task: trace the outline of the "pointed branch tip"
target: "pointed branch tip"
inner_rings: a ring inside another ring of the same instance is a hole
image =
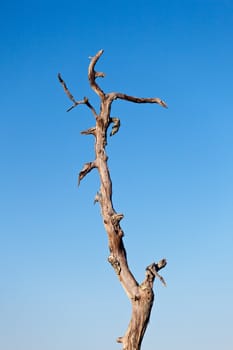
[[[80,134],[85,135],[90,135],[88,134],[96,135],[96,127],[93,127],[86,130],[80,132],[82,133]]]
[[[71,107],[68,111],[73,108],[74,108],[74,106],[78,103],[70,92],[65,82],[62,78],[60,73],[58,73],[58,79],[61,84],[62,85],[65,92],[68,97],[74,104],[75,105]]]
[[[80,171],[78,179],[78,186],[79,186],[81,181],[90,171],[96,167],[96,166],[95,162],[91,162],[84,164],[83,169]]]
[[[160,99],[161,100],[157,103],[159,104],[163,107],[166,108],[168,108],[167,104],[162,100]]]

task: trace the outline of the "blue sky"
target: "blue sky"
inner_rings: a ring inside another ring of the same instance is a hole
[[[64,112],[71,105],[56,78],[60,71],[77,100],[87,95],[98,110],[98,99],[90,89],[87,80],[88,57],[102,49],[106,50],[98,63],[98,68],[106,73],[106,77],[99,82],[104,91],[117,91],[140,97],[162,97],[170,107],[166,110],[156,105],[139,105],[117,100],[112,107],[112,115],[120,118],[122,126],[118,134],[109,140],[107,151],[113,184],[113,199],[116,210],[124,213],[123,227],[130,266],[139,282],[144,278],[144,269],[151,262],[166,257],[169,263],[163,273],[168,285],[166,289],[156,280],[155,287],[156,299],[148,329],[143,344],[143,349],[193,349],[230,350],[233,344],[232,332],[233,204],[233,112],[232,101],[233,79],[233,4],[232,0],[142,1],[59,1],[35,1],[17,1],[1,4],[0,25],[0,63],[1,129],[0,146],[1,158],[0,287],[0,347],[4,350],[29,350],[120,349],[115,339],[125,333],[130,316],[130,304],[107,261],[108,252],[106,235],[103,228],[98,206],[93,206],[93,200],[99,185],[97,173],[91,172],[77,188],[77,176],[84,163],[93,160],[93,138],[80,135],[80,131],[92,126],[94,121],[88,109],[83,105],[69,113]]]

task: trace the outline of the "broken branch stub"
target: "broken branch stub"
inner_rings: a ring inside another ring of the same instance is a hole
[[[80,171],[78,179],[78,185],[79,185],[81,180],[93,169],[97,166],[96,165],[95,162],[88,162],[90,163],[86,163],[81,171]]]
[[[110,135],[111,136],[115,135],[119,130],[120,126],[120,119],[118,118],[111,118],[110,121],[111,123],[112,121],[113,125]]]
[[[96,78],[105,77],[104,73],[95,71],[95,67],[99,59],[103,55],[103,50],[99,50],[96,55],[92,57],[88,69],[88,77],[90,85],[93,90],[100,98],[100,110],[99,115],[86,97],[80,101],[76,101],[70,92],[60,74],[58,76],[59,81],[62,85],[67,97],[74,103],[70,110],[79,104],[84,104],[91,110],[95,117],[97,124],[93,127],[81,132],[85,136],[91,134],[95,136],[95,142],[94,146],[95,154],[95,160],[85,164],[79,174],[78,183],[92,170],[96,168],[99,174],[100,182],[100,189],[95,196],[94,203],[98,202],[100,205],[103,222],[107,235],[110,254],[108,261],[112,266],[120,282],[131,302],[132,306],[132,314],[130,322],[124,336],[118,338],[118,342],[122,343],[124,350],[140,350],[142,340],[148,324],[154,299],[153,284],[156,277],[160,279],[163,284],[165,284],[164,279],[157,272],[166,266],[166,260],[162,259],[157,263],[153,263],[146,268],[146,276],[144,281],[140,284],[137,282],[128,265],[127,256],[123,240],[124,235],[120,223],[124,216],[120,213],[116,212],[113,206],[112,197],[112,183],[108,166],[108,157],[106,153],[107,137],[108,128],[113,123],[110,137],[118,132],[120,125],[120,119],[111,116],[111,105],[116,99],[120,99],[136,103],[152,103],[157,104],[163,107],[167,107],[166,103],[159,98],[145,98],[130,96],[122,93],[112,92],[106,94],[96,82]]]

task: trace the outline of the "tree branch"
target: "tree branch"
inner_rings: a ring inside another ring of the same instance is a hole
[[[81,132],[85,135],[93,134],[95,137],[95,154],[96,158],[94,162],[86,163],[79,174],[79,183],[92,169],[97,168],[100,179],[100,189],[95,196],[94,203],[99,202],[104,226],[107,233],[110,254],[108,260],[112,266],[120,282],[131,302],[132,306],[132,316],[127,331],[123,337],[119,337],[117,341],[123,344],[123,350],[140,350],[142,340],[149,321],[154,299],[153,284],[156,277],[165,285],[164,279],[159,275],[158,271],[166,266],[166,260],[163,259],[157,263],[153,263],[146,268],[146,276],[144,281],[139,285],[128,265],[127,256],[123,241],[124,234],[122,229],[120,223],[124,216],[120,213],[116,212],[113,206],[112,199],[112,183],[108,166],[108,157],[106,153],[107,137],[107,132],[110,125],[113,124],[110,136],[114,135],[119,130],[120,124],[120,119],[111,117],[111,105],[114,100],[119,99],[137,103],[157,103],[163,107],[167,107],[166,103],[159,98],[140,98],[114,92],[106,95],[96,82],[97,77],[104,77],[104,73],[95,71],[95,66],[98,60],[103,53],[101,49],[91,60],[88,70],[88,76],[91,87],[100,98],[100,113],[98,115],[86,97],[81,101],[76,101],[68,89],[65,83],[59,73],[58,77],[68,97],[74,104],[69,110],[80,104],[86,104],[92,111],[96,119],[96,126]]]
[[[80,171],[78,179],[78,185],[79,185],[81,180],[92,170],[95,168],[96,168],[96,161],[87,163],[84,165],[82,170]]]
[[[82,135],[88,135],[92,134],[92,135],[96,136],[96,127],[91,127],[93,128],[90,128],[81,132]]]
[[[69,99],[74,103],[67,111],[68,112],[72,110],[72,109],[81,104],[86,104],[88,108],[90,108],[95,117],[96,118],[97,118],[97,114],[94,108],[90,103],[87,97],[84,97],[84,99],[79,101],[76,100],[70,92],[65,82],[62,78],[60,72],[58,75],[58,79],[61,84],[62,85],[65,92]]]
[[[105,74],[101,72],[96,72],[95,70],[95,66],[98,60],[102,54],[103,54],[104,50],[100,50],[95,56],[91,58],[91,61],[89,65],[88,72],[88,76],[90,84],[90,85],[95,92],[99,95],[101,99],[103,99],[105,95],[103,91],[101,89],[96,82],[96,78],[105,76]]]
[[[113,100],[116,99],[120,99],[136,103],[155,103],[160,105],[165,108],[167,108],[167,104],[162,100],[159,98],[143,98],[131,96],[121,93],[112,93],[108,95],[111,95]]]
[[[120,119],[118,118],[112,118],[114,117],[110,118],[110,122],[114,124],[113,125],[110,135],[111,136],[112,136],[118,132],[120,127]]]

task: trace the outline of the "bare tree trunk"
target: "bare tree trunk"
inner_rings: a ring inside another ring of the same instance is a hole
[[[117,341],[123,345],[123,350],[140,350],[142,340],[148,324],[154,299],[153,284],[156,276],[165,284],[164,280],[157,272],[166,265],[166,260],[163,259],[157,263],[153,263],[146,268],[146,275],[144,280],[140,285],[136,280],[128,267],[126,251],[123,242],[123,232],[120,225],[123,214],[116,212],[113,207],[112,198],[112,184],[107,162],[108,158],[106,153],[107,135],[108,128],[112,124],[111,136],[117,132],[120,126],[120,119],[111,117],[111,105],[114,100],[119,99],[137,103],[156,103],[166,108],[165,102],[158,98],[140,98],[114,92],[105,94],[96,82],[96,78],[100,77],[104,77],[104,73],[95,71],[95,66],[98,60],[103,53],[101,49],[95,56],[91,58],[88,71],[88,76],[91,87],[100,98],[100,110],[99,115],[86,97],[82,100],[78,101],[72,96],[60,74],[58,76],[59,80],[63,87],[68,97],[72,100],[73,104],[68,111],[80,104],[85,104],[92,111],[96,122],[95,126],[81,133],[87,135],[92,134],[95,139],[95,160],[84,165],[79,175],[79,183],[92,169],[97,168],[100,178],[100,189],[95,198],[95,202],[99,202],[104,226],[108,236],[108,241],[110,254],[108,260],[112,266],[132,305],[132,316],[126,332],[124,336],[118,338]]]

